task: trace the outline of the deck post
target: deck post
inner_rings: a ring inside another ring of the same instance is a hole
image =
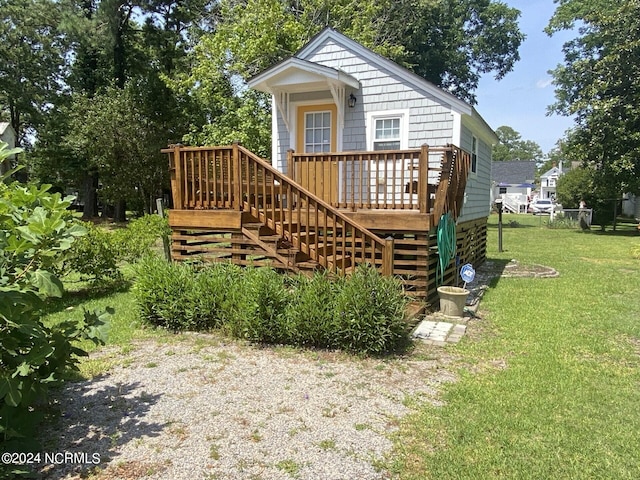
[[[233,177],[232,181],[233,187],[233,197],[232,208],[241,211],[243,206],[242,203],[242,191],[241,162],[239,151],[239,144],[237,141],[232,143],[232,165]],[[247,172],[247,177],[249,176],[249,172]],[[249,178],[246,179],[249,183]]]
[[[384,248],[382,256],[382,274],[385,276],[392,276],[394,269],[394,239],[391,237],[389,237],[384,240]]]
[[[287,170],[286,174],[291,180],[296,181],[294,173],[295,166],[294,165],[294,161],[293,157],[294,151],[293,149],[288,149],[287,152]]]
[[[420,213],[428,213],[429,211],[428,173],[428,157],[429,155],[428,150],[429,148],[427,144],[422,144],[419,157],[418,176],[418,204]]]
[[[182,167],[180,159],[181,155],[180,149],[180,145],[178,144],[173,145],[173,152],[170,153],[171,185],[173,201],[173,209],[183,209],[183,199],[182,186],[183,182],[182,175]]]

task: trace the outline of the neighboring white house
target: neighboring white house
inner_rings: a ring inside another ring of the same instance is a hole
[[[10,123],[4,122],[0,122],[0,141],[7,143],[9,149],[16,147],[16,135],[14,130]],[[0,174],[4,173],[10,169],[10,164],[14,157],[12,156],[4,160],[4,162],[0,163]]]
[[[527,213],[527,208],[532,196],[532,192],[535,187],[535,174],[536,166],[535,162],[527,161],[500,161],[492,163],[492,172],[491,176],[492,184],[492,203],[498,198],[503,198],[503,206],[504,210],[514,213]]]
[[[298,152],[333,152],[414,149],[426,144],[434,148],[454,144],[472,154],[472,165],[465,192],[465,201],[459,222],[489,216],[490,206],[492,145],[498,142],[497,136],[473,107],[392,61],[377,54],[333,29],[327,28],[314,37],[295,55],[273,66],[250,80],[249,87],[272,94],[273,115],[272,128],[273,135],[272,162],[283,173],[287,168],[287,150],[292,149]],[[373,171],[364,173],[371,177],[372,188],[385,178]],[[433,156],[429,165],[438,166],[440,157]]]
[[[562,167],[562,163],[561,161],[559,166],[554,164],[552,168],[540,176],[540,187],[539,198],[550,199],[556,199],[556,192],[557,182],[560,176],[567,172],[565,172]]]

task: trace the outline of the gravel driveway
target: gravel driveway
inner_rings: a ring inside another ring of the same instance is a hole
[[[236,343],[224,343],[219,338],[205,335],[183,335],[179,340],[163,343],[148,341],[137,344],[126,355],[114,350],[102,350],[97,355],[118,355],[118,366],[91,380],[67,384],[58,396],[62,417],[54,432],[48,432],[50,451],[80,453],[71,464],[50,465],[42,470],[45,479],[73,479],[93,473],[92,479],[241,479],[362,480],[391,478],[380,466],[393,447],[388,435],[397,428],[400,418],[410,412],[407,400],[438,402],[440,384],[453,380],[441,349],[430,350],[432,355],[417,355],[393,360],[359,359],[338,353],[294,350],[286,348],[264,348]]]

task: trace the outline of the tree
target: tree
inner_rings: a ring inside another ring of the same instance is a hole
[[[57,27],[60,19],[60,11],[58,3],[50,0],[0,0],[0,10],[2,14],[0,21],[0,97],[0,118],[5,117],[11,124],[17,135],[17,144],[26,146],[42,123],[47,111],[61,92],[64,76],[65,54],[64,39]]]
[[[493,147],[493,155],[492,157],[494,161],[540,161],[543,155],[542,151],[536,142],[529,140],[522,140],[520,133],[508,126],[501,126],[495,130],[500,142]]]
[[[582,161],[584,166],[594,171],[594,189],[604,198],[619,198],[623,192],[640,193],[640,0],[623,0],[619,2],[575,0],[562,0],[548,27],[548,33],[573,26],[576,21],[581,22],[579,36],[564,45],[565,61],[553,71],[557,102],[550,107],[552,111],[565,115],[576,115],[576,126],[567,143],[567,149],[573,158]]]
[[[259,94],[246,92],[244,81],[294,53],[325,26],[333,27],[378,53],[394,60],[462,98],[474,102],[474,92],[481,74],[494,71],[498,79],[504,76],[518,59],[518,48],[524,37],[517,27],[518,11],[499,2],[484,0],[444,1],[374,0],[222,0],[220,4],[220,15],[215,31],[202,37],[193,54],[193,69],[174,82],[174,88],[189,92],[206,111],[207,123],[203,128],[195,127],[187,140],[220,143],[229,138],[241,138],[247,129],[261,132],[261,138],[252,137],[256,151],[269,153],[270,147],[268,131],[257,123],[268,120],[270,109],[268,99]]]

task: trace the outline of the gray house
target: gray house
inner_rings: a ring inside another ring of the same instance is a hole
[[[491,146],[499,141],[493,131],[473,107],[424,79],[334,30],[327,27],[292,57],[277,64],[250,80],[249,87],[272,94],[273,108],[272,163],[282,172],[287,172],[287,151],[292,150],[298,153],[396,150],[418,149],[425,144],[431,147],[457,146],[471,154],[471,170],[467,180],[463,207],[458,223],[487,217],[490,209]],[[402,181],[396,181],[381,173],[382,167],[373,165],[363,174],[368,178],[369,192],[359,193],[364,196],[385,195],[403,202],[411,194],[409,165],[398,166],[405,172]],[[336,184],[340,198],[349,194],[343,190],[355,188],[342,178]],[[437,166],[441,160],[440,155],[429,155],[430,166]],[[384,165],[385,170],[398,167]],[[430,178],[430,184],[438,180]]]
[[[4,142],[8,144],[8,148],[11,149],[16,146],[16,134],[13,128],[10,123],[4,122],[0,122],[0,141]],[[0,174],[4,173],[10,169],[10,164],[13,159],[13,155],[12,157],[7,158],[4,162],[0,163]]]
[[[239,265],[258,264],[262,261],[283,270],[301,271],[323,269],[339,275],[349,275],[358,265],[371,264],[383,274],[399,277],[410,294],[433,300],[440,284],[454,285],[458,278],[457,264],[481,264],[486,258],[487,218],[490,211],[492,145],[499,140],[474,107],[332,29],[325,29],[292,57],[278,63],[249,81],[249,87],[272,94],[272,159],[264,160],[240,145],[213,147],[189,147],[174,145],[164,151],[170,155],[173,207],[168,220],[178,240],[172,244],[172,258],[186,260],[198,254],[211,261],[231,261]],[[457,250],[454,257],[440,243],[442,227],[448,232],[455,228]]]
[[[501,161],[499,162],[493,162],[491,175],[492,185],[492,203],[498,198],[502,198],[504,210],[514,213],[527,213],[527,206],[533,194],[536,166],[535,162],[527,161]]]

